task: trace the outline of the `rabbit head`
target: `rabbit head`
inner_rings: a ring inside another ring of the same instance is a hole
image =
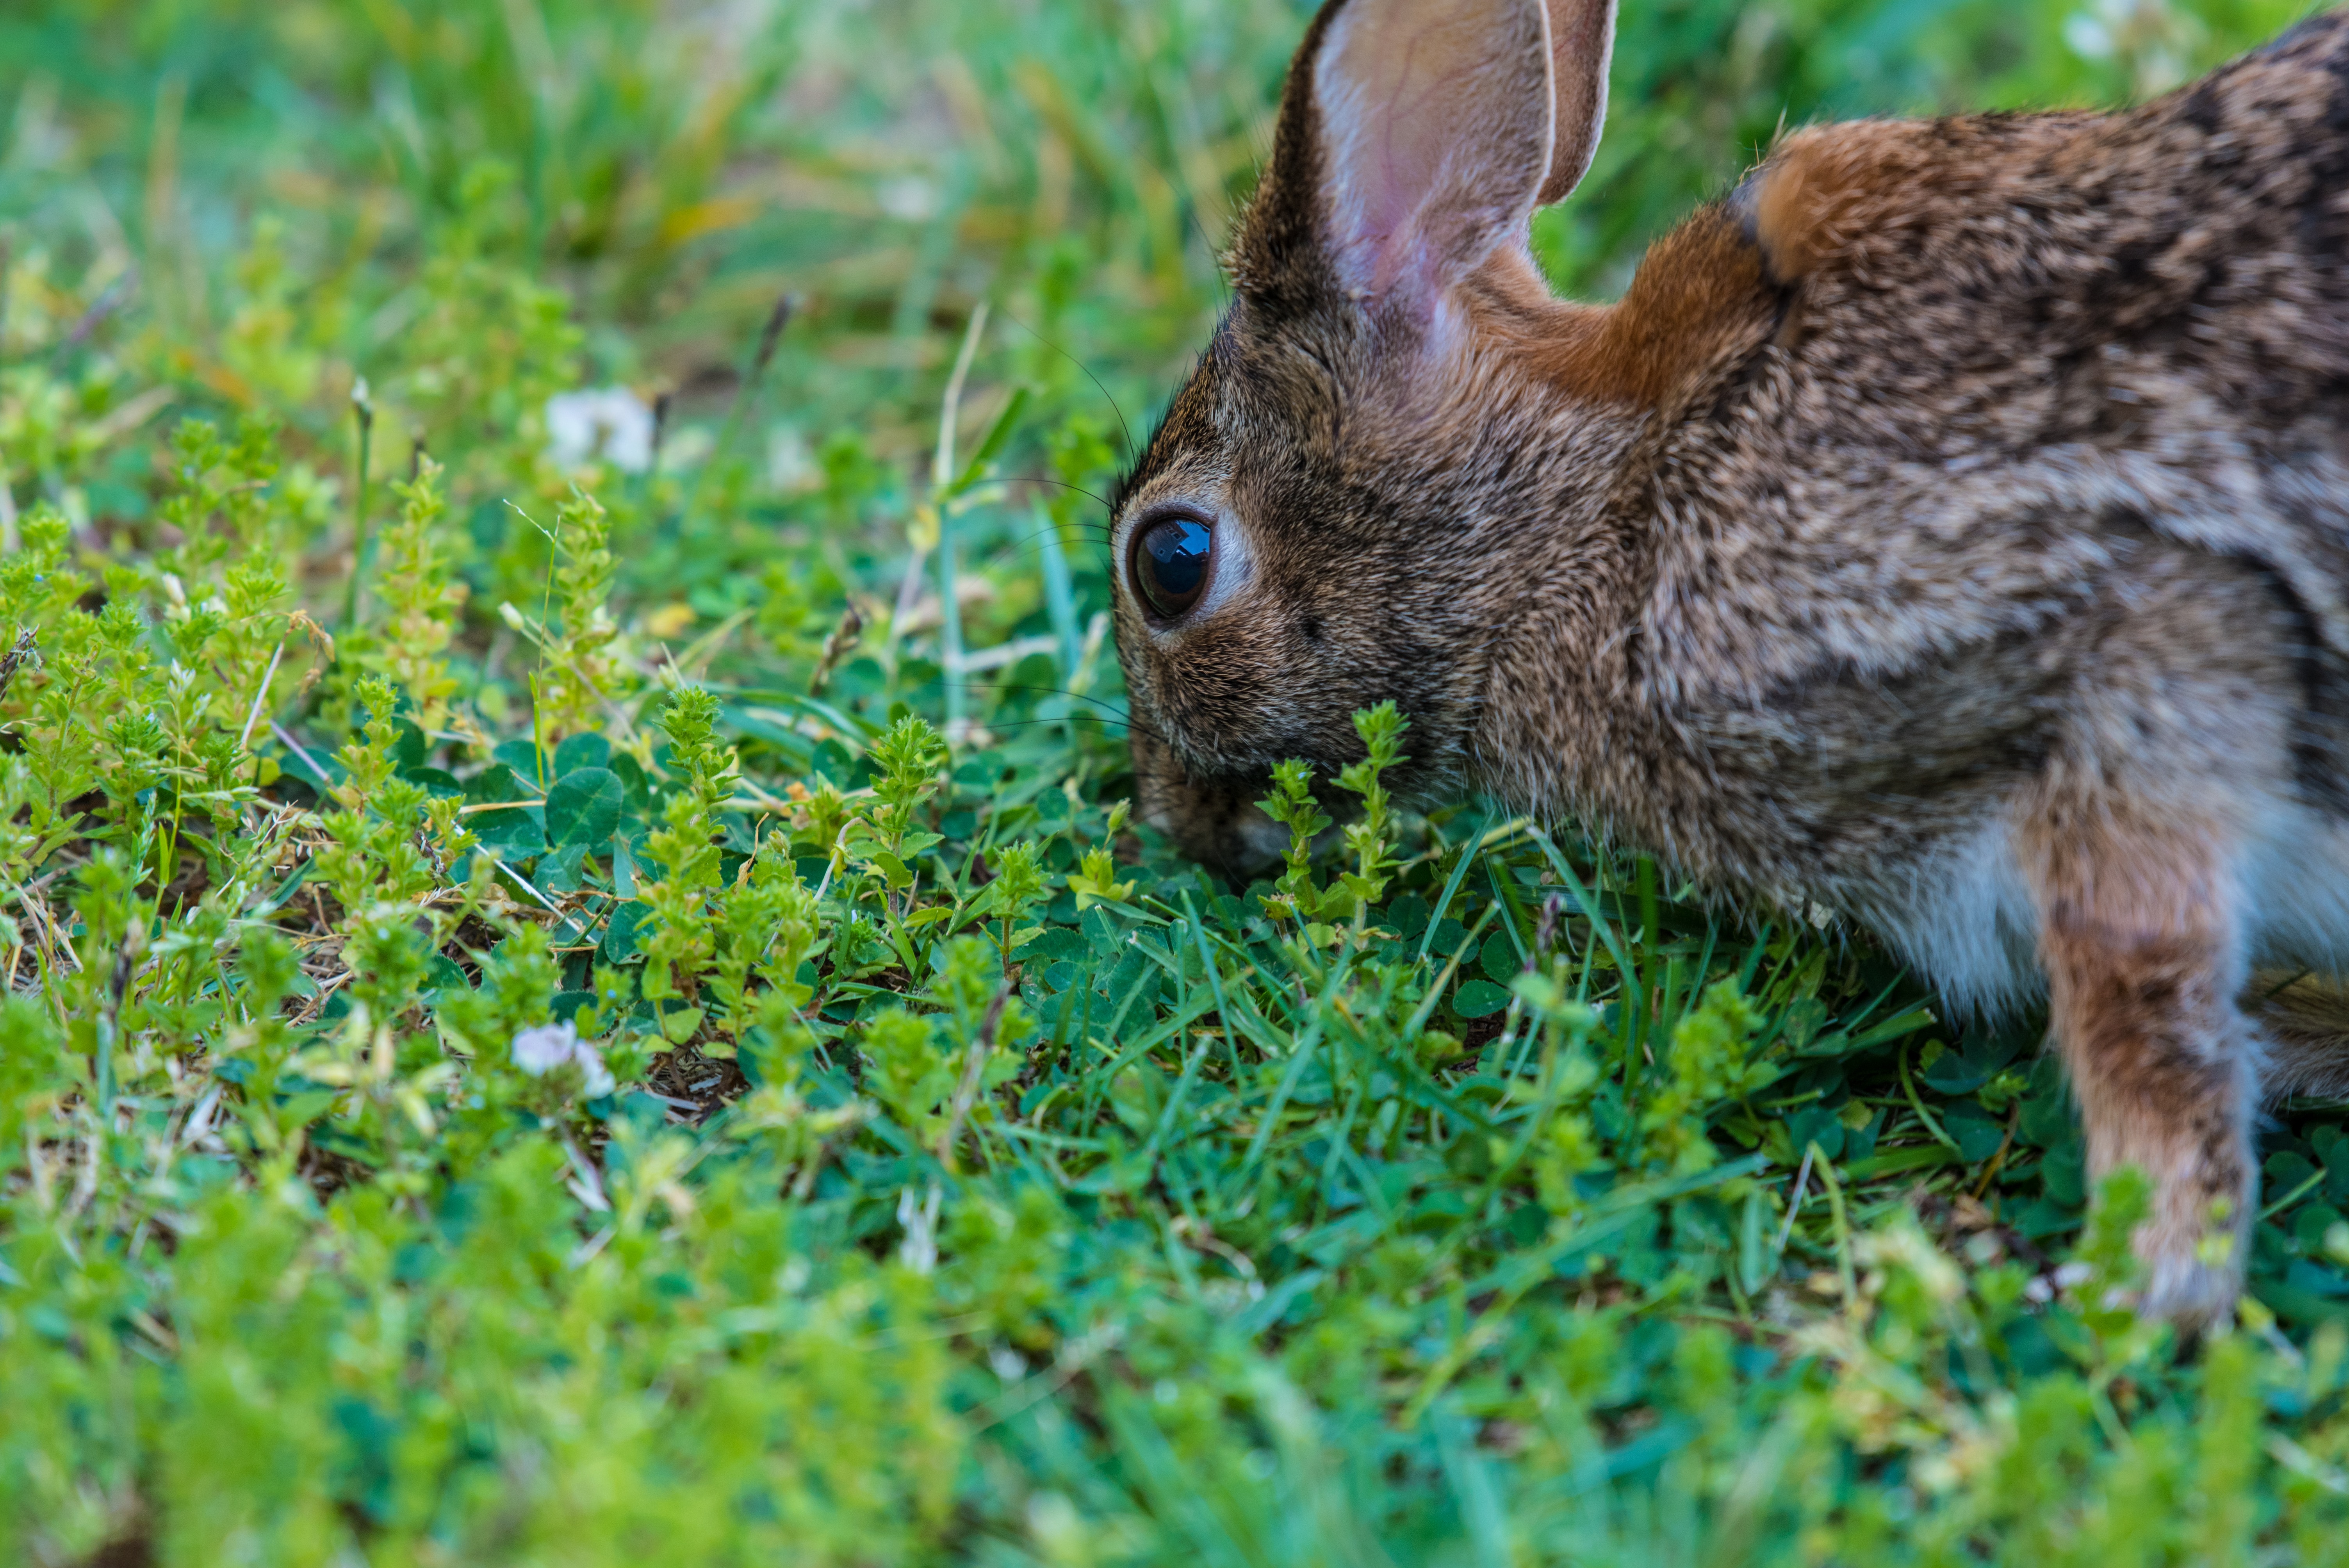
[[[1324,773],[1361,755],[1350,714],[1391,697],[1413,726],[1392,788],[1423,798],[1478,781],[1476,725],[1494,638],[1527,587],[1509,562],[1539,547],[1547,569],[1573,557],[1560,535],[1597,526],[1608,476],[1636,428],[1620,396],[1559,402],[1541,355],[1592,344],[1605,314],[1552,301],[1526,246],[1530,212],[1568,192],[1590,162],[1603,113],[1614,5],[1599,0],[1332,0],[1314,21],[1288,76],[1272,156],[1227,254],[1235,302],[1116,499],[1112,533],[1119,647],[1133,703],[1134,754],[1142,813],[1195,857],[1239,872],[1269,861],[1283,837],[1250,803],[1275,761],[1302,757]],[[1617,380],[1649,373],[1617,345]]]

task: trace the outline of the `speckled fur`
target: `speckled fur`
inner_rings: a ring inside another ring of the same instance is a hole
[[[2252,964],[2340,970],[2349,934],[2349,22],[2324,16],[2191,87],[2134,112],[1870,122],[1805,130],[1652,253],[1623,304],[1599,310],[1552,300],[1516,235],[1446,293],[1433,324],[1339,284],[1323,237],[1324,163],[1311,62],[1343,3],[1333,0],[1309,32],[1287,90],[1274,155],[1230,253],[1237,300],[1118,500],[1116,541],[1154,505],[1195,505],[1246,564],[1224,600],[1177,628],[1153,627],[1125,593],[1118,638],[1136,709],[1142,808],[1193,851],[1237,870],[1270,843],[1249,805],[1272,761],[1297,755],[1329,771],[1359,753],[1348,715],[1389,696],[1412,718],[1407,789],[1425,799],[1476,789],[1641,843],[1713,887],[1769,901],[1819,900],[1873,926],[1961,1002],[2002,1006],[2048,993],[2098,1170],[2136,1160],[2158,1178],[2157,1216],[2140,1234],[2152,1309],[2197,1325],[2230,1308],[2256,1184],[2249,1133],[2264,1051],[2279,1054],[2271,1087],[2349,1084],[2349,1060],[2313,1005],[2256,1026],[2238,1002]]]

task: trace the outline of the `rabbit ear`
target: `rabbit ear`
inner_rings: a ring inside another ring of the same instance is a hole
[[[1312,63],[1312,83],[1320,121],[1328,242],[1340,284],[1350,294],[1432,304],[1434,294],[1479,264],[1505,237],[1521,231],[1547,170],[1551,127],[1547,40],[1541,0],[1348,0],[1335,15]]]
[[[1586,174],[1599,145],[1607,106],[1608,78],[1616,24],[1617,0],[1547,0],[1554,115],[1554,132],[1548,172],[1537,200],[1544,206],[1564,200]]]
[[[1331,284],[1354,300],[1396,305],[1424,321],[1445,293],[1504,243],[1521,239],[1534,205],[1570,188],[1588,164],[1603,112],[1605,71],[1613,22],[1613,0],[1330,0],[1317,18],[1288,76],[1272,160],[1232,257],[1239,287],[1275,303]]]

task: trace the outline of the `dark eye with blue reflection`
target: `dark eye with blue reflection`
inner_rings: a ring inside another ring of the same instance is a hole
[[[1136,532],[1130,572],[1137,593],[1159,618],[1174,619],[1190,609],[1201,596],[1206,584],[1214,536],[1208,525],[1191,517],[1175,515],[1146,522]]]

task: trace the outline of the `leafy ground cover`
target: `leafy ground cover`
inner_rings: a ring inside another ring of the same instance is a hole
[[[1283,774],[1270,797],[1303,842],[1343,803],[1347,841],[1247,890],[1207,879],[1131,823],[1093,493],[1216,305],[1208,244],[1245,179],[1297,13],[1213,5],[694,10],[654,4],[16,5],[1,21],[0,947],[0,1558],[76,1563],[2331,1563],[2349,1519],[2349,1121],[2337,1105],[2288,1105],[2268,1130],[2251,1299],[2235,1332],[2188,1351],[2115,1306],[2134,1183],[2088,1222],[2078,1139],[2033,1020],[1953,1021],[1830,912],[1715,908],[1643,861],[1470,802],[1406,813],[1379,789],[1410,716],[1365,713],[1363,763],[1335,779]],[[1991,5],[1678,4],[1627,15],[1611,134],[1590,198],[1541,222],[1560,280],[1604,291],[1655,229],[1789,114],[2147,91],[2289,19],[2276,6],[2123,5],[2015,18]]]

